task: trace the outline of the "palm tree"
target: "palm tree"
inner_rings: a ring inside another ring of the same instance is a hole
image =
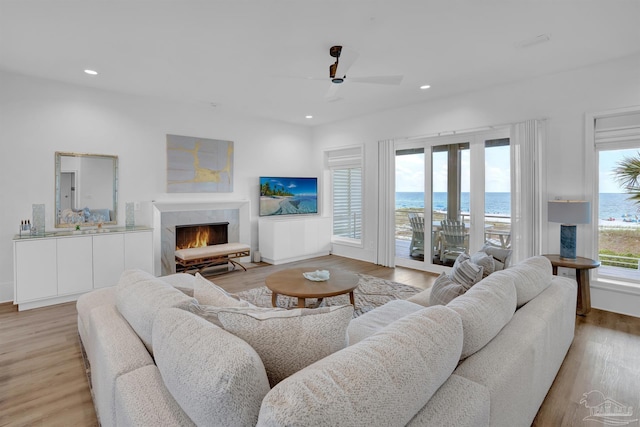
[[[640,152],[638,152],[635,157],[626,157],[618,163],[616,168],[613,171],[614,177],[622,186],[625,190],[630,195],[629,199],[634,200],[636,204],[640,204]]]

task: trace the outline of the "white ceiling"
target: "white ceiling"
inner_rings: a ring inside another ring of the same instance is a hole
[[[212,109],[312,126],[387,109],[421,102],[606,61],[640,52],[640,0],[501,0],[497,1],[357,0],[264,0],[200,1],[0,0],[0,68],[8,71],[92,87],[202,105]],[[337,93],[341,100],[330,102],[324,99],[329,87],[330,46],[340,44],[360,54]],[[373,76],[404,75],[399,87],[349,82],[349,76]],[[550,41],[523,48],[517,44],[548,33]],[[87,67],[100,73],[93,77],[82,73]],[[430,90],[418,90],[421,84],[431,84]],[[327,80],[308,80],[309,76]]]

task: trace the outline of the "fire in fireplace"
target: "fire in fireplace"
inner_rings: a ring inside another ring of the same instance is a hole
[[[176,246],[176,250],[208,246],[228,243],[228,222],[220,222],[220,223],[185,225],[177,225],[175,228]]]

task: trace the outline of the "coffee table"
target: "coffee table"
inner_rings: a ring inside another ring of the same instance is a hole
[[[335,296],[348,293],[350,298],[350,302],[355,308],[354,290],[358,285],[359,279],[357,275],[353,273],[340,270],[327,269],[330,273],[330,278],[326,281],[312,281],[304,277],[303,273],[316,271],[318,268],[306,267],[282,270],[265,277],[266,287],[272,291],[272,306],[277,307],[277,294],[295,297],[297,297],[298,301],[297,307],[302,308],[306,307],[306,298],[318,298],[318,304],[322,303],[322,298]]]

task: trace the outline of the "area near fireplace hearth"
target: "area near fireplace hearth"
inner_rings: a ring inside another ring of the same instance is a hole
[[[251,248],[250,201],[225,201],[221,202],[199,201],[188,202],[180,201],[159,201],[153,203],[154,209],[153,215],[155,251],[155,274],[164,276],[176,272],[175,252],[177,248],[179,230],[185,229],[189,226],[208,226],[218,224],[226,224],[225,231],[208,229],[207,244],[215,244],[217,239],[225,239],[217,233],[226,233],[227,242],[244,244]],[[193,237],[197,237],[200,232],[200,240],[203,240],[205,233],[202,228],[195,228],[188,233],[195,233]]]

